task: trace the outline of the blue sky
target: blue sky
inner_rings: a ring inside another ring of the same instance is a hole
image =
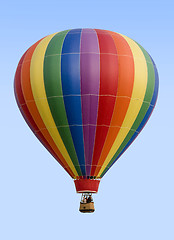
[[[28,2],[18,0],[2,2],[0,18],[1,30],[0,48],[1,52],[0,65],[0,100],[1,115],[0,119],[1,133],[0,186],[1,195],[0,200],[0,239],[7,240],[15,239],[20,240],[74,239],[81,239],[85,240],[91,238],[128,240],[162,239],[174,240],[174,235],[173,225],[174,221],[174,197],[173,190],[174,180],[173,141],[174,130],[173,95],[174,84],[173,75],[174,63],[173,59],[174,51],[173,43],[174,39],[174,2],[169,0],[163,1],[126,1],[96,0],[82,1],[47,1],[47,2],[32,0]],[[73,182],[69,177],[37,140],[29,129],[18,110],[14,97],[13,88],[13,80],[18,61],[27,48],[44,36],[62,30],[80,27],[101,28],[121,33],[132,38],[142,45],[151,55],[157,66],[159,74],[160,86],[158,99],[156,107],[147,125],[137,139],[105,176],[102,180],[98,194],[94,196],[95,200],[96,213],[87,215],[78,212],[80,195],[76,194]]]

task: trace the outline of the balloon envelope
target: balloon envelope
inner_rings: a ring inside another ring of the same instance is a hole
[[[73,179],[86,178],[93,178],[100,179],[108,170],[128,147],[140,132],[146,123],[151,114],[156,102],[158,91],[158,77],[157,70],[153,61],[149,54],[137,43],[131,39],[121,34],[105,30],[91,29],[75,29],[64,31],[50,35],[42,39],[30,47],[22,57],[18,65],[15,77],[15,94],[17,102],[23,116],[36,136],[68,173]]]

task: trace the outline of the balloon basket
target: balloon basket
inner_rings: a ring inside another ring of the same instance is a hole
[[[95,211],[93,198],[92,197],[92,193],[86,192],[87,193],[82,193],[80,205],[79,211],[83,213],[91,213]]]
[[[92,203],[80,203],[80,206],[79,211],[83,213],[91,213],[95,211],[94,204],[94,202],[90,202]]]

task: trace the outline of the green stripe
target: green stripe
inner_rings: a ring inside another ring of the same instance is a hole
[[[46,93],[48,100],[49,105],[51,112],[59,133],[70,157],[80,177],[82,175],[81,172],[78,161],[71,134],[66,114],[62,91],[61,74],[61,55],[63,43],[66,35],[67,35],[68,31],[68,30],[57,34],[53,37],[49,43],[45,54],[44,63],[44,80]]]
[[[118,156],[124,148],[140,125],[143,120],[146,113],[150,105],[151,100],[152,100],[155,84],[155,74],[153,64],[149,55],[145,50],[144,48],[143,48],[137,43],[140,48],[142,51],[146,60],[148,75],[146,91],[142,106],[136,119],[134,123],[131,128],[126,137],[117,151],[107,166],[102,173],[100,177],[102,177]]]

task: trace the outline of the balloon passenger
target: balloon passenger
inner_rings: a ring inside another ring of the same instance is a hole
[[[89,203],[93,201],[92,196],[90,195],[87,200],[87,203]]]
[[[83,203],[87,203],[87,201],[86,197],[83,197]]]

